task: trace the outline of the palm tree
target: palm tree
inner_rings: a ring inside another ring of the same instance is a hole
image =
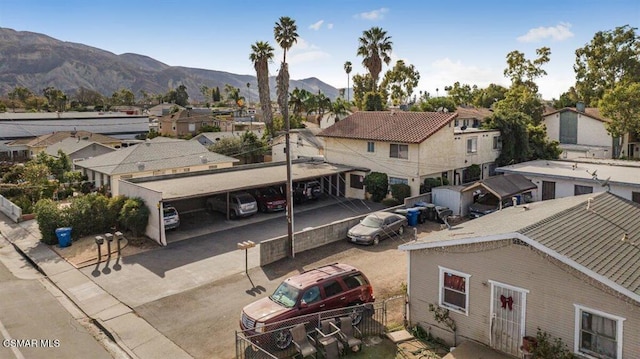
[[[260,104],[263,116],[263,120],[267,127],[269,133],[272,137],[274,133],[273,122],[273,118],[271,109],[271,105],[269,83],[268,63],[273,60],[274,54],[274,48],[267,42],[259,41],[252,45],[251,46],[252,52],[249,59],[253,62],[257,77],[259,96]]]
[[[286,16],[284,17],[280,17],[279,22],[276,22],[274,29],[274,36],[276,41],[283,50],[283,59],[280,70],[277,76],[277,82],[278,102],[286,125],[288,121],[288,93],[289,79],[288,66],[286,62],[286,56],[287,52],[297,41],[298,36],[296,21]],[[290,130],[287,126],[286,131]]]
[[[344,69],[347,75],[348,85],[346,90],[347,92],[347,99],[348,103],[350,101],[349,96],[349,89],[350,85],[349,84],[350,76],[349,76],[352,70],[352,64],[350,61],[346,61],[344,65]]]
[[[359,38],[359,43],[360,45],[357,51],[357,55],[363,57],[363,66],[368,69],[373,81],[373,86],[372,91],[376,91],[379,75],[382,69],[382,62],[388,65],[390,63],[391,59],[389,55],[392,50],[391,36],[387,36],[387,32],[378,27],[372,27],[372,28],[363,32],[363,36]]]
[[[250,82],[248,82],[246,83],[247,91],[247,96],[248,102],[246,103],[250,106],[251,99],[250,90]]]

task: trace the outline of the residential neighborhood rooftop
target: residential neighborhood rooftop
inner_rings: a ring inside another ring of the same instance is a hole
[[[46,153],[51,156],[57,157],[60,150],[68,155],[76,152],[89,146],[100,146],[115,151],[116,149],[99,143],[95,141],[84,139],[77,138],[73,138],[69,137],[61,141],[48,146],[45,150]]]
[[[636,270],[640,259],[640,205],[607,192],[596,194],[590,194],[537,202],[506,208],[500,211],[469,221],[454,226],[449,230],[434,232],[415,241],[399,246],[400,250],[411,250],[477,243],[509,239],[518,239],[558,259],[640,302],[640,272]]]
[[[378,111],[358,111],[322,131],[318,136],[392,142],[413,143],[421,143],[456,118],[457,113],[433,112]]]
[[[589,107],[585,108],[583,112],[574,107],[566,107],[561,109],[555,110],[555,109],[544,112],[542,116],[547,116],[562,112],[569,111],[574,112],[580,114],[584,114],[597,120],[604,122],[610,122],[610,119],[606,118],[600,114],[599,108]]]

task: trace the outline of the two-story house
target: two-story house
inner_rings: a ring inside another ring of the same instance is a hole
[[[617,158],[618,154],[630,158],[640,158],[640,138],[635,134],[626,134],[619,149],[618,139],[611,136],[607,130],[607,125],[611,120],[602,116],[597,108],[585,107],[583,103],[578,103],[575,108],[565,108],[548,112],[543,115],[543,122],[546,126],[549,139],[558,141],[563,152],[561,156],[564,159],[571,159],[579,157],[594,158]]]
[[[372,171],[386,173],[391,184],[404,183],[410,185],[413,196],[420,192],[420,186],[426,178],[445,177],[452,184],[462,184],[492,175],[495,168],[494,162],[500,153],[501,143],[499,131],[474,128],[456,128],[454,122],[457,117],[457,113],[428,112],[375,111],[361,111],[353,114],[322,131],[318,136],[324,139],[325,144],[324,151],[325,158],[328,162],[368,168]],[[367,172],[353,173],[350,182],[356,179],[362,180]],[[351,187],[363,185],[360,183],[348,183]]]
[[[214,126],[214,119],[210,112],[204,112],[194,111],[190,109],[186,109],[173,113],[158,118],[159,124],[159,132],[164,136],[183,137],[188,135],[195,136],[203,126]]]

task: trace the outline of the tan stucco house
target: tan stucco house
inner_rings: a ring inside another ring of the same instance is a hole
[[[434,232],[398,248],[407,251],[408,269],[409,322],[454,346],[466,341],[481,343],[513,356],[523,357],[522,345],[524,336],[535,336],[538,328],[565,343],[571,351],[585,358],[616,359],[640,357],[639,335],[640,326],[640,205],[606,192],[519,205],[456,225],[449,230]],[[448,310],[447,315],[455,325],[455,331],[435,317],[429,307]]]
[[[82,160],[98,156],[115,151],[117,150],[112,147],[104,145],[100,143],[86,139],[74,138],[69,137],[61,141],[48,146],[45,150],[45,153],[55,158],[59,157],[59,150],[66,154],[73,163]]]
[[[107,187],[114,196],[119,194],[118,185],[119,179],[124,179],[200,171],[212,169],[232,167],[237,159],[211,152],[197,141],[191,141],[157,137],[152,140],[89,159],[75,162],[75,167],[88,177],[88,180],[93,182],[96,187]]]
[[[405,183],[411,187],[412,195],[418,195],[422,182],[427,178],[446,177],[451,184],[468,183],[494,174],[495,160],[500,153],[501,143],[499,131],[455,127],[456,113],[429,112],[381,111],[360,111],[353,114],[329,127],[318,134],[324,141],[324,155],[328,162],[368,168],[372,171],[386,173],[390,183]],[[474,164],[480,167],[480,177],[470,175],[468,168]]]

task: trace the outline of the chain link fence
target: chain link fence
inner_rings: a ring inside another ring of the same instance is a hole
[[[380,302],[359,305],[300,316],[272,324],[256,329],[250,319],[243,317],[245,327],[254,328],[243,331],[236,331],[235,335],[236,349],[236,359],[274,359],[291,358],[297,354],[295,347],[292,343],[292,339],[290,329],[299,324],[303,323],[310,338],[316,338],[317,334],[316,328],[320,328],[321,321],[328,319],[337,319],[348,316],[363,338],[373,336],[380,336],[392,330],[403,328],[406,321],[406,301],[405,296],[396,296]]]

